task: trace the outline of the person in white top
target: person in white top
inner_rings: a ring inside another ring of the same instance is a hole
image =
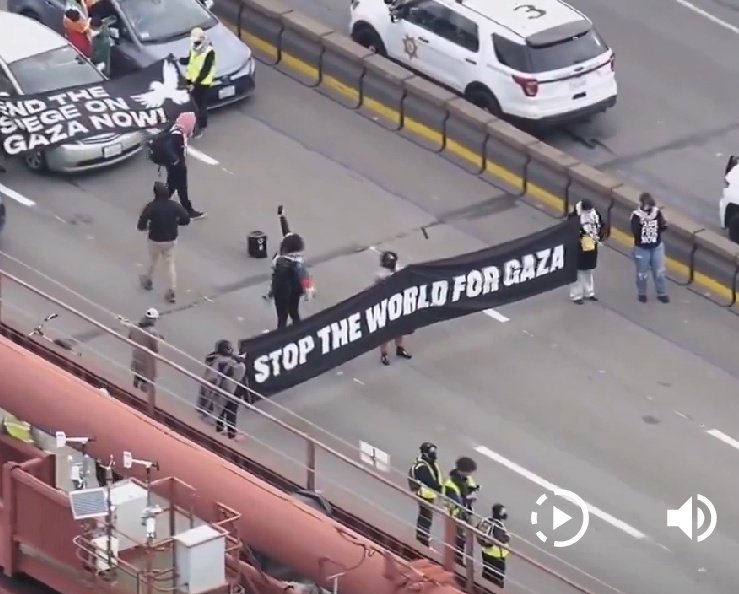
[[[375,282],[378,283],[383,281],[393,274],[398,270],[398,257],[397,253],[390,251],[383,251],[380,256],[380,269],[376,275]],[[403,335],[394,339],[396,350],[396,356],[408,360],[413,358],[403,346]],[[389,342],[380,345],[381,363],[386,366],[390,365],[388,350]]]

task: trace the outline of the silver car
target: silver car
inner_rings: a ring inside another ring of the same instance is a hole
[[[99,15],[109,22],[115,40],[111,52],[111,77],[116,78],[145,67],[172,54],[178,58],[187,58],[190,48],[189,34],[193,28],[200,27],[205,31],[216,52],[216,77],[207,97],[208,108],[216,108],[242,100],[254,94],[255,88],[255,60],[249,47],[213,15],[207,7],[212,0],[100,0],[96,5]],[[8,10],[37,20],[63,34],[63,12],[66,6],[66,0],[7,0]]]
[[[104,76],[62,36],[32,19],[7,12],[0,12],[0,30],[5,32],[0,38],[0,94],[12,96],[42,93],[80,85],[97,83],[104,80]],[[26,154],[21,157],[28,168],[38,172],[49,171],[63,173],[72,173],[105,167],[132,157],[141,149],[145,138],[143,133],[136,132],[125,134],[103,134],[48,150]]]

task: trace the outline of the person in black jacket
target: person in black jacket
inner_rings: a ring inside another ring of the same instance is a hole
[[[180,202],[187,212],[191,220],[197,220],[205,217],[206,213],[194,209],[189,198],[188,185],[188,176],[186,158],[188,139],[192,137],[196,120],[195,114],[191,112],[183,112],[177,118],[173,127],[169,132],[168,140],[164,145],[167,154],[166,161],[167,180],[170,196],[176,191]]]
[[[667,228],[667,223],[661,209],[657,207],[654,198],[648,193],[643,193],[640,197],[640,208],[632,212],[630,224],[634,240],[634,250],[633,254],[636,270],[636,283],[638,294],[638,300],[644,304],[647,300],[647,286],[650,273],[653,278],[658,300],[663,303],[669,303],[669,297],[667,293],[665,251],[663,240],[663,234]]]
[[[174,250],[180,227],[190,224],[190,216],[182,206],[170,200],[171,194],[167,185],[161,182],[155,182],[153,189],[155,198],[145,206],[140,215],[137,226],[138,231],[148,231],[148,242],[149,264],[148,270],[140,276],[141,287],[149,291],[153,289],[153,276],[158,262],[163,259],[166,264],[167,278],[168,287],[164,299],[170,303],[175,303],[176,277],[174,255]]]
[[[278,211],[283,237],[278,254],[273,258],[272,265],[271,287],[267,298],[273,299],[277,316],[277,328],[281,328],[287,325],[288,318],[294,323],[300,322],[300,298],[311,299],[315,291],[312,279],[304,263],[304,252],[305,246],[303,238],[290,230],[283,206],[279,206]]]
[[[422,544],[429,547],[430,541],[430,532],[433,521],[433,510],[432,506],[442,491],[442,475],[437,459],[437,446],[430,442],[424,442],[420,447],[420,454],[413,463],[408,473],[408,481],[410,489],[420,500],[418,504],[418,513],[416,523],[416,539]]]

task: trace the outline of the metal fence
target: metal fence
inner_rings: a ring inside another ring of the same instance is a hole
[[[467,534],[466,567],[456,564],[454,547],[455,523],[441,507],[435,507],[435,523],[442,533],[433,535],[433,550],[418,544],[414,539],[417,498],[407,490],[405,472],[388,467],[382,475],[363,464],[360,449],[276,403],[252,392],[256,405],[244,404],[250,411],[240,417],[239,437],[247,438],[244,443],[228,441],[203,425],[195,410],[194,400],[200,385],[208,385],[201,379],[205,364],[162,340],[158,355],[159,376],[146,393],[134,390],[129,366],[132,343],[127,337],[132,323],[19,261],[1,252],[5,269],[0,271],[0,332],[116,397],[283,490],[319,490],[334,505],[335,519],[407,560],[429,559],[456,573],[465,592],[496,592],[495,587],[481,579],[476,526],[479,516],[460,526]],[[618,590],[519,536],[512,534],[505,592],[540,594],[622,594]]]

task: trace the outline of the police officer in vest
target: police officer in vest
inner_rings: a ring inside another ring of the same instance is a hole
[[[457,520],[468,523],[471,517],[473,504],[476,500],[480,488],[472,475],[477,469],[476,462],[469,457],[459,457],[455,464],[455,468],[450,471],[449,478],[444,482],[443,492],[450,515]],[[462,526],[458,526],[455,540],[456,556],[457,563],[464,564],[466,544],[465,531]]]
[[[409,488],[423,501],[419,501],[416,528],[416,538],[422,545],[429,546],[430,542],[430,531],[433,519],[433,511],[432,506],[442,489],[441,481],[442,477],[440,468],[437,462],[437,447],[433,443],[425,442],[420,446],[420,454],[414,462],[409,471],[408,476]]]
[[[507,512],[502,503],[495,503],[492,508],[492,516],[482,520],[478,526],[478,530],[483,534],[477,538],[482,548],[481,554],[483,567],[482,574],[484,579],[488,580],[497,586],[503,589],[506,566],[506,559],[509,554],[510,535],[504,524],[507,518]]]
[[[185,77],[189,86],[197,117],[197,130],[194,138],[199,138],[207,127],[207,103],[210,90],[214,83],[216,68],[216,57],[215,50],[209,41],[205,32],[201,28],[197,27],[191,30],[191,49],[188,57],[180,59],[180,64],[187,66]]]

